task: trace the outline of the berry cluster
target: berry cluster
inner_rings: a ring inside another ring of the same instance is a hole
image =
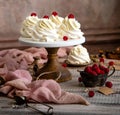
[[[109,63],[108,67],[106,67],[103,65],[104,61],[104,59],[102,58],[100,58],[100,63],[98,64],[94,64],[91,66],[87,66],[84,70],[85,72],[94,76],[97,76],[102,74],[102,75],[110,73],[109,72],[110,65],[111,66],[115,65],[114,64],[114,62],[112,61],[109,62],[108,65]]]
[[[94,76],[97,76],[102,74],[105,75],[103,74],[108,74],[109,70],[109,69],[104,66],[95,64],[91,65],[93,66],[87,66],[84,70],[85,72]]]

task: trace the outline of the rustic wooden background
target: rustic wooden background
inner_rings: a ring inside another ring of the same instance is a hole
[[[21,24],[25,17],[29,15],[30,13],[34,11],[38,13],[39,17],[41,17],[46,14],[46,15],[50,15],[52,11],[56,11],[60,14],[59,15],[64,17],[70,13],[73,13],[78,21],[80,21],[82,31],[85,33],[86,41],[83,45],[85,45],[91,53],[97,53],[99,49],[101,49],[108,50],[106,49],[112,50],[119,46],[120,46],[120,0],[0,0],[0,50],[8,48],[24,48],[26,47],[20,44],[19,45],[18,39],[20,35],[20,28]]]

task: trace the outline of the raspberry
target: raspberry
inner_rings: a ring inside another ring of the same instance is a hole
[[[103,62],[104,64],[104,58],[100,58],[100,62]]]
[[[52,15],[57,16],[58,14],[55,10],[53,13],[52,11]]]
[[[68,40],[68,37],[67,36],[63,36],[63,40],[66,41]]]
[[[92,75],[97,76],[97,73],[94,71],[93,71],[88,72]]]
[[[45,15],[43,18],[49,19],[49,16]]]
[[[105,83],[106,88],[107,87],[112,88],[113,85],[112,82],[108,81]]]
[[[103,69],[104,71],[105,67],[101,65],[99,67],[102,71]]]
[[[62,64],[63,67],[67,67],[67,64],[65,63]]]
[[[99,66],[100,70],[104,71],[104,73],[109,73],[109,69],[101,65]]]
[[[109,73],[109,70],[110,69],[106,68],[104,69],[105,73]]]
[[[80,76],[78,79],[79,82],[82,82],[82,78]]]
[[[30,14],[32,15],[30,16],[36,16],[38,15],[34,12]]]
[[[96,72],[98,74],[102,74],[99,72],[101,72],[97,64],[95,64],[92,66],[92,70]]]
[[[90,66],[88,66],[83,70],[88,73],[92,71],[90,70],[92,70]]]
[[[112,62],[111,60],[109,63],[109,66],[113,66],[114,64],[113,60]]]
[[[96,70],[98,67],[98,65],[97,64],[93,64],[92,66],[92,70]]]
[[[83,70],[89,74],[96,76],[97,76],[97,73],[94,71],[93,71],[91,66],[88,66]]]
[[[96,72],[97,74],[101,74],[101,70],[98,68],[97,67]]]
[[[91,97],[93,97],[95,94],[95,92],[91,90],[88,92],[88,96]]]
[[[103,75],[106,73],[102,70],[100,70],[100,74],[104,74]]]
[[[69,18],[74,18],[74,15],[73,14],[69,14],[68,17]]]

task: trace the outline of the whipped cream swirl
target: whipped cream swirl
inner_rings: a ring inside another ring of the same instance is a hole
[[[39,20],[35,27],[33,31],[33,35],[32,36],[33,40],[37,41],[46,42],[51,42],[58,41],[58,36],[56,26],[50,19],[41,18],[43,19],[40,19],[40,22]]]
[[[89,54],[86,48],[81,45],[80,45],[73,47],[70,52],[68,56],[67,61],[69,64],[82,64],[80,65],[84,64],[92,62],[91,61]]]
[[[23,21],[22,26],[20,32],[22,36],[27,38],[31,38],[33,29],[34,29],[34,27],[39,20],[40,19],[36,16],[30,16],[26,17],[27,18]]]
[[[80,24],[75,18],[71,18],[65,17],[65,19],[63,21],[61,27],[60,25],[59,35],[60,33],[61,37],[66,36],[68,36],[69,39],[78,39],[82,37],[83,37],[83,33],[80,28],[81,25]]]
[[[56,27],[59,28],[61,26],[62,22],[64,19],[64,18],[57,15],[57,16],[52,15],[51,14],[50,19],[54,24],[55,22]]]

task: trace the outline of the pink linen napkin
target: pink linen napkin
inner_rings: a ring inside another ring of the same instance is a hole
[[[18,69],[26,69],[24,70],[28,69],[29,65],[33,63],[34,59],[34,57],[40,57],[40,59],[39,63],[43,63],[47,62],[47,50],[46,52],[45,48],[36,48],[33,47],[26,49],[22,51],[23,50],[13,49],[8,49],[0,51],[0,75],[4,76],[9,71],[14,71]]]
[[[17,49],[11,49],[0,51],[0,76],[2,76],[5,81],[6,81],[4,85],[0,86],[0,92],[1,92],[7,95],[12,98],[14,97],[14,95],[22,96],[26,96],[28,100],[28,101],[47,102],[59,103],[63,104],[72,103],[78,103],[87,105],[89,104],[87,100],[81,96],[79,95],[63,91],[60,86],[56,81],[52,80],[42,80],[32,81],[32,77],[29,72],[30,71],[27,71],[29,64],[32,64],[34,60],[34,57],[40,57],[41,59],[39,63],[45,63],[47,60],[47,53],[45,49],[43,48],[35,48],[31,47],[33,48],[29,48],[22,51]],[[67,55],[67,49],[65,48],[60,48],[58,52],[58,56],[60,57]],[[63,54],[64,51],[64,55]]]
[[[87,105],[90,103],[81,96],[76,94],[71,93],[63,91],[60,86],[56,81],[52,80],[40,80],[32,81],[32,77],[27,70],[17,70],[13,72],[8,72],[10,73],[6,75],[5,78],[7,80],[5,84],[0,87],[0,92],[9,95],[7,96],[13,98],[15,96],[13,95],[21,96],[25,96],[29,102],[30,101],[43,102],[49,102],[63,104],[74,103],[78,103],[86,105]]]

